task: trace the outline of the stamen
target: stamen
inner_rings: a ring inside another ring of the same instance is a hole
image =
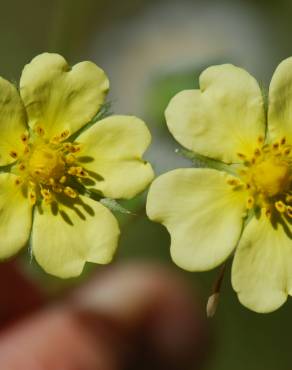
[[[247,208],[250,209],[254,206],[254,198],[251,196],[250,195],[247,199]]]
[[[258,157],[259,155],[260,157],[261,153],[260,149],[257,148],[256,150],[255,148],[254,155]]]
[[[245,155],[241,153],[237,153],[237,156],[241,159],[243,160],[247,158],[246,157]]]
[[[271,218],[272,213],[270,208],[266,208],[268,209],[264,209],[266,217],[269,218]]]
[[[274,150],[278,150],[279,146],[279,143],[277,142],[273,144],[272,147]]]
[[[292,207],[291,206],[287,206],[286,212],[289,218],[292,218]]]
[[[75,167],[70,167],[68,171],[68,174],[75,176],[82,177],[87,177],[88,175],[88,173],[81,167],[77,167],[73,166]],[[232,179],[228,179],[227,182],[230,185],[237,185],[239,184],[239,180],[231,178]]]
[[[263,146],[262,149],[264,153],[266,153],[270,152],[270,146],[267,144]]]
[[[19,177],[15,179],[14,184],[17,186],[19,186],[21,183],[22,182],[20,178]]]
[[[284,145],[286,143],[286,139],[287,138],[283,137],[280,142],[281,145]]]
[[[62,176],[59,181],[62,185],[63,184],[65,183],[67,179],[66,176]]]
[[[53,198],[52,199],[52,195],[48,189],[41,189],[41,194],[43,197],[45,202],[47,203],[51,203]]]
[[[74,153],[76,153],[80,151],[81,149],[82,148],[78,145],[73,145],[71,151]]]
[[[65,143],[64,145],[63,143],[63,148],[68,151],[71,151],[73,145],[70,143]]]
[[[39,126],[38,125],[35,129],[36,134],[40,136],[43,136],[45,132],[43,127]]]
[[[50,141],[51,143],[58,144],[61,139],[60,136],[57,135],[53,137]]]
[[[278,212],[282,213],[286,212],[286,205],[281,201],[277,201],[276,203],[275,201],[275,206],[278,211]]]
[[[22,134],[21,136],[21,140],[23,143],[27,143],[28,139],[28,135],[26,134]]]
[[[19,166],[19,170],[22,171],[24,171],[26,167],[22,162]]]
[[[66,188],[65,186],[64,193],[71,198],[76,198],[77,196],[77,194],[71,187],[67,186]]]
[[[75,167],[73,166],[69,168],[67,172],[68,172],[69,175],[75,176],[77,173],[77,168],[79,167]]]
[[[58,184],[54,184],[56,185],[53,185],[52,190],[57,193],[62,193],[63,189],[64,188],[60,185]]]
[[[284,155],[288,156],[290,154],[291,150],[291,148],[287,147],[289,148],[285,148],[283,152]]]
[[[65,157],[66,163],[71,164],[72,164],[76,161],[76,157],[72,154],[70,154]]]
[[[264,137],[263,136],[259,136],[257,140],[259,144],[262,144],[264,141]]]
[[[18,153],[16,151],[12,150],[13,151],[9,151],[11,152],[9,153],[12,158],[17,158],[18,157]]]
[[[35,190],[31,189],[29,192],[29,198],[31,205],[34,205],[36,202],[36,194]]]
[[[63,139],[65,139],[70,135],[70,131],[68,130],[63,131],[60,135],[61,139],[65,140]]]
[[[88,174],[82,167],[78,167],[77,176],[82,177],[87,177],[88,175]],[[240,180],[234,179],[234,181],[233,185],[238,186],[240,182],[238,181]]]
[[[25,146],[24,153],[25,154],[29,153],[30,151],[29,146]]]

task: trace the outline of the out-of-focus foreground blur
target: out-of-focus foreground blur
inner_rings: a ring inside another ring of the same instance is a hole
[[[109,99],[112,104],[112,112],[137,115],[146,121],[153,135],[153,143],[146,157],[151,161],[157,174],[179,167],[187,167],[191,164],[174,152],[177,145],[166,129],[163,112],[169,100],[177,91],[197,86],[199,73],[208,65],[231,62],[248,70],[267,88],[273,71],[279,62],[292,54],[292,3],[288,0],[220,0],[216,1],[202,0],[57,0],[45,1],[29,0],[23,1],[1,1],[0,30],[0,75],[14,81],[18,80],[23,66],[39,53],[46,51],[61,53],[71,64],[84,60],[92,60],[106,71],[112,84]],[[215,338],[215,350],[211,355],[206,370],[270,370],[291,368],[291,347],[290,330],[292,326],[292,299],[277,312],[267,315],[260,315],[249,311],[240,305],[230,285],[230,272],[228,268],[224,281],[219,308],[211,324],[214,328]],[[129,202],[122,202],[125,206],[134,211],[136,216],[118,216],[121,222],[122,234],[116,260],[135,258],[150,259],[167,264],[172,263],[169,256],[169,237],[165,228],[146,219],[144,208],[145,194]],[[64,282],[46,275],[32,261],[29,265],[29,253],[25,250],[21,256],[24,269],[50,294],[61,291],[65,285],[75,283],[71,281]],[[186,277],[201,290],[202,297],[206,300],[217,272],[212,271],[205,273],[185,273]],[[85,279],[92,270],[99,267],[87,266],[81,279]]]

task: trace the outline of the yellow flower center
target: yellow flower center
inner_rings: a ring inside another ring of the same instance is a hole
[[[243,165],[239,171],[239,179],[229,179],[228,183],[236,189],[240,189],[244,186],[249,193],[247,201],[247,208],[250,209],[256,207],[264,210],[267,216],[271,216],[274,211],[284,214],[292,219],[292,146],[286,143],[286,139],[282,138],[281,140],[271,144],[263,144],[263,138],[258,138],[258,147],[256,148],[252,157],[248,157],[243,153],[238,153],[239,158],[243,161]]]
[[[54,150],[47,145],[39,145],[34,149],[29,159],[28,164],[28,169],[29,173],[34,180],[43,184],[50,184],[50,179],[59,180],[65,173],[65,164],[64,159],[62,155],[58,150]]]
[[[78,161],[76,154],[80,152],[80,147],[77,143],[63,142],[69,136],[69,132],[65,131],[58,136],[53,137],[50,141],[43,138],[45,130],[41,127],[37,127],[32,138],[25,134],[20,137],[24,145],[23,152],[11,151],[10,155],[17,160],[15,165],[12,168],[12,172],[17,175],[15,186],[22,186],[25,194],[27,194],[32,204],[43,200],[47,203],[58,202],[58,194],[62,194],[70,198],[74,198],[78,197],[78,192],[75,188],[76,182],[82,186],[82,179],[89,177],[88,173],[83,168]]]
[[[257,164],[255,164],[251,170],[251,176],[252,182],[257,190],[259,192],[263,194],[267,197],[272,197],[285,191],[289,189],[291,181],[291,170],[288,162],[282,160],[274,157],[271,157]]]

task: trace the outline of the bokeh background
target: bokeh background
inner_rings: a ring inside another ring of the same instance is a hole
[[[172,139],[166,129],[163,113],[169,100],[177,91],[197,86],[199,74],[207,65],[226,62],[231,62],[247,69],[258,79],[264,88],[268,88],[270,77],[279,62],[292,54],[292,2],[288,0],[219,0],[215,1],[198,0],[51,0],[1,1],[0,26],[0,75],[11,80],[18,81],[23,65],[27,63],[36,55],[44,51],[59,52],[72,64],[87,59],[94,61],[106,71],[111,81],[111,92],[109,97],[113,112],[138,115],[146,121],[153,135],[153,144],[147,155],[158,174],[177,167],[187,167],[192,164],[174,152],[178,145]],[[205,370],[258,370],[291,369],[292,299],[276,313],[260,315],[249,311],[240,305],[230,285],[230,265],[225,277],[218,311],[211,323],[215,338],[215,346]],[[164,228],[147,220],[144,209],[145,194],[124,205],[135,212],[135,216],[119,216],[123,231],[116,260],[135,258],[151,259],[163,263],[173,265],[169,257],[169,236]],[[29,252],[25,251],[19,258],[27,272],[45,289],[53,295],[63,290],[65,285],[75,284],[77,280],[63,281],[45,275],[32,260],[29,264]],[[209,296],[216,271],[204,273],[184,273],[196,289],[200,290],[203,302]],[[95,267],[88,266],[81,279],[85,279]]]

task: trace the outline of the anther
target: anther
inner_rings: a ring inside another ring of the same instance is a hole
[[[257,140],[259,144],[262,144],[264,141],[264,137],[263,136],[259,136]]]
[[[73,176],[77,175],[77,171],[78,167],[70,167],[67,172],[68,172],[68,174]]]
[[[63,146],[64,149],[68,151],[71,151],[72,147],[72,144],[70,143],[64,143]]]
[[[44,200],[46,203],[50,203],[51,202],[53,198],[52,199],[52,195],[48,189],[41,189],[41,195],[42,195]]]
[[[283,213],[286,211],[286,205],[281,201],[277,201],[276,203],[275,201],[275,206],[278,211],[278,212]]]
[[[278,150],[279,146],[279,143],[277,142],[273,144],[272,147],[274,150]]]
[[[243,160],[247,158],[246,157],[245,155],[241,153],[237,153],[237,156],[241,159]]]
[[[41,193],[43,197],[47,197],[50,196],[50,191],[47,189],[43,189],[45,188],[41,189]]]
[[[31,204],[34,205],[36,202],[36,192],[34,190],[30,190],[29,195],[29,199]]]
[[[82,167],[78,167],[77,176],[82,177],[87,177],[88,175],[88,174]],[[233,183],[232,185],[236,186],[239,185],[239,180],[235,179],[234,178]]]
[[[289,218],[292,218],[292,207],[291,206],[287,206],[286,211],[287,214]]]
[[[65,157],[66,163],[71,164],[75,162],[76,161],[76,157],[72,154],[70,154]]]
[[[267,144],[263,146],[262,149],[264,153],[266,153],[270,152],[270,148],[268,144]]]
[[[80,151],[81,149],[81,147],[77,145],[73,145],[71,151],[74,153],[76,153]]]
[[[288,156],[290,154],[291,150],[291,148],[285,148],[283,152],[285,156],[286,154]]]
[[[28,135],[26,134],[22,134],[21,136],[21,140],[23,143],[27,143],[28,139]]]
[[[260,156],[261,154],[261,153],[260,149],[256,148],[258,149],[255,149],[254,154],[256,156]]]
[[[227,180],[227,184],[232,186],[236,186],[239,185],[239,180],[235,178],[228,178]],[[78,174],[79,176],[79,173]]]
[[[19,166],[19,170],[22,171],[24,171],[26,167],[22,162]]]
[[[266,209],[265,210],[265,214],[267,218],[271,218],[272,213],[270,208]]]
[[[63,139],[67,138],[68,137],[70,133],[69,130],[67,130],[63,131],[60,135],[60,138]]]
[[[30,151],[29,146],[25,146],[24,153],[25,154],[29,153]]]
[[[284,145],[286,143],[286,139],[287,138],[283,137],[280,142],[281,145]]]
[[[43,136],[44,134],[44,130],[41,126],[37,126],[35,129],[35,131],[39,136]]]
[[[52,188],[53,191],[57,193],[61,193],[63,191],[63,187],[61,185],[57,184],[55,184]]]
[[[59,181],[62,185],[63,184],[65,183],[67,178],[65,177],[67,176],[62,176]]]
[[[11,152],[9,153],[12,158],[17,158],[18,157],[18,153],[16,151],[12,150],[13,151],[9,151]]]
[[[16,178],[14,182],[15,185],[18,186],[21,184],[21,179],[20,178]]]
[[[68,197],[72,198],[76,198],[77,196],[77,194],[71,187],[67,186],[66,188],[65,186],[64,192]]]
[[[251,196],[250,195],[247,199],[247,208],[250,209],[254,206],[254,198]]]
[[[55,136],[50,140],[52,142],[50,143],[55,143],[55,144],[59,143],[60,139],[61,140],[60,136],[57,135]]]

